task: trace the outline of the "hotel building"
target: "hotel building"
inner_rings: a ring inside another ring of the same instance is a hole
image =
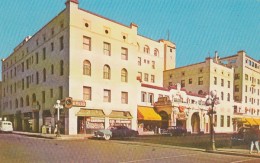
[[[137,130],[137,109],[141,96],[142,84],[148,84],[156,86],[162,86],[163,82],[163,71],[169,69],[175,68],[175,44],[165,40],[154,41],[138,34],[138,26],[133,23],[127,26],[80,8],[78,0],[67,0],[65,9],[32,36],[27,37],[15,48],[13,53],[6,58],[2,60],[2,115],[13,121],[15,130],[35,132],[41,132],[42,125],[53,126],[57,120],[57,109],[53,108],[57,100],[61,100],[65,107],[60,114],[61,126],[61,133],[68,134],[91,133],[96,129],[106,128],[112,125],[119,124],[124,125]]]

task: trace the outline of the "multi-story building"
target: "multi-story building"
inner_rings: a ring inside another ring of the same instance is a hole
[[[42,125],[53,126],[57,120],[57,110],[53,107],[57,100],[67,103],[66,99],[73,99],[72,103],[72,107],[61,109],[60,119],[62,132],[66,134],[75,134],[83,132],[92,132],[96,129],[106,128],[117,123],[125,125],[135,129],[137,128],[137,111],[138,101],[141,96],[141,83],[162,86],[163,82],[163,71],[169,69],[175,68],[175,44],[165,40],[156,41],[142,36],[138,34],[138,26],[133,23],[129,26],[127,26],[82,9],[78,5],[78,0],[67,0],[65,9],[32,36],[26,37],[14,50],[6,59],[2,59],[2,101],[3,105],[2,114],[14,123],[15,130],[19,130],[36,132],[40,132]]]
[[[259,89],[260,83],[259,62],[246,55],[244,51],[239,51],[238,54],[220,59],[216,51],[214,58],[206,58],[205,62],[198,63],[186,66],[164,71],[164,87],[168,87],[175,83],[181,83],[181,87],[191,93],[196,93],[202,95],[208,95],[211,90],[217,90],[217,95],[220,101],[220,104],[215,106],[217,111],[214,116],[216,128],[215,129],[216,132],[226,132],[236,130],[240,126],[245,124],[260,125],[259,112],[260,109],[259,104]],[[232,120],[234,126],[229,123],[224,123],[226,119]]]

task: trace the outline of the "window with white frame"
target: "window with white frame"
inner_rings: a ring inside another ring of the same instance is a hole
[[[106,42],[104,42],[103,45],[103,51],[104,55],[106,55],[110,56],[111,54],[111,44]]]
[[[149,54],[150,52],[149,46],[147,45],[145,45],[144,48],[144,53]]]
[[[110,74],[111,76],[110,71],[110,67],[108,65],[104,65],[103,70],[103,79],[110,79]]]
[[[144,81],[148,82],[148,74],[146,72],[144,75]]]
[[[141,95],[142,95],[141,100],[141,102],[146,102],[147,96],[146,98],[147,94],[146,92],[142,92]]]
[[[154,94],[153,93],[149,93],[148,96],[149,100],[148,98],[149,102],[149,103],[153,104],[154,102]]]
[[[121,72],[121,81],[123,82],[127,82],[128,78],[128,74],[126,69],[122,69]]]
[[[104,90],[103,102],[111,102],[111,90],[105,89]]]
[[[151,83],[155,83],[155,76],[153,75],[151,75]]]
[[[91,76],[91,63],[87,60],[86,59],[83,63],[83,75],[86,75]]]
[[[91,100],[91,91],[92,91],[91,87],[88,87],[84,86],[83,89],[83,100]]]
[[[91,38],[86,36],[83,36],[83,49],[90,51],[91,51]]]
[[[128,49],[123,47],[121,49],[121,59],[124,60],[128,60]]]
[[[128,92],[121,92],[121,103],[124,104],[128,104]]]
[[[141,66],[141,57],[138,57],[138,65]]]

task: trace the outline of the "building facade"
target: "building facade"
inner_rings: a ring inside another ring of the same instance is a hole
[[[63,105],[67,103],[66,99],[72,99],[72,106],[62,109],[60,114],[61,128],[62,133],[68,134],[91,133],[96,130],[106,128],[112,125],[119,124],[124,125],[137,130],[137,108],[141,90],[141,83],[150,84],[160,86],[163,84],[163,70],[175,68],[175,61],[176,49],[175,44],[165,40],[156,41],[142,36],[138,34],[138,26],[132,22],[129,27],[80,8],[77,0],[66,0],[66,8],[35,34],[27,37],[15,48],[13,53],[5,59],[2,59],[2,102],[3,106],[2,111],[2,115],[13,121],[15,130],[35,132],[40,132],[43,125],[54,127],[58,117],[57,109],[53,108],[57,100],[61,100]]]

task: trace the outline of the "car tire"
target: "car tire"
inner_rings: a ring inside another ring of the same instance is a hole
[[[105,135],[104,138],[106,140],[110,140],[111,136],[109,135]]]

